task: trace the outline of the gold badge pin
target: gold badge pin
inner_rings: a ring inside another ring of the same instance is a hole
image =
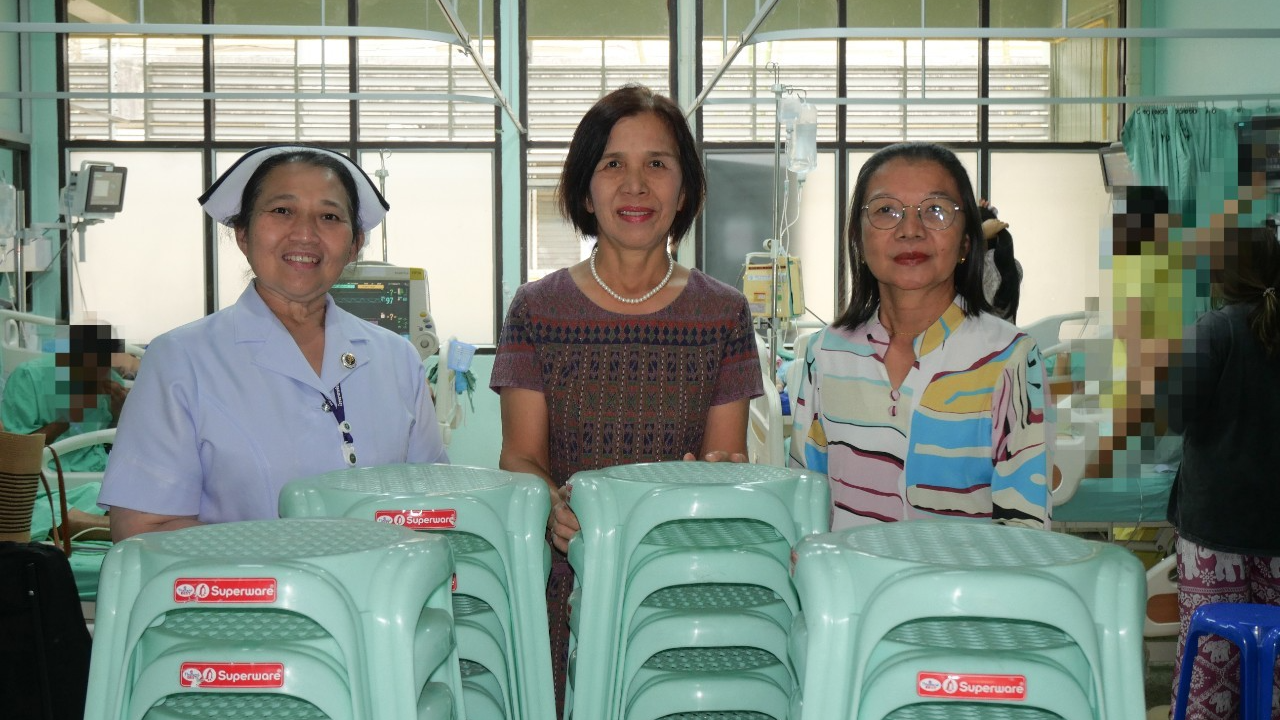
[[[350,369],[354,368],[356,364],[356,356],[351,353],[344,353],[341,357],[342,364],[345,368]]]

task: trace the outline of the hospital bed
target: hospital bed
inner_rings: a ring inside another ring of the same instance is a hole
[[[51,485],[55,484],[56,470],[52,451],[56,451],[60,457],[68,452],[96,445],[111,445],[115,440],[116,428],[107,428],[58,439],[45,449],[43,457],[44,471]],[[82,472],[64,471],[63,476],[64,486],[69,490],[94,482],[101,483],[103,472]]]
[[[791,415],[788,410],[784,410],[780,393],[768,367],[769,350],[763,338],[757,335],[757,341],[764,386],[764,396],[751,400],[749,408],[748,439],[748,462],[784,467],[788,465],[788,442],[791,431]],[[789,396],[792,408],[803,374],[804,358],[808,342],[814,332],[806,332],[797,336],[790,352],[780,350],[779,358],[792,357],[791,363],[784,365],[786,372],[778,376]]]
[[[17,365],[39,357],[43,352],[39,331],[40,326],[52,327],[60,323],[52,318],[0,308],[0,380],[5,379]],[[103,555],[110,544],[104,541],[75,542],[70,562],[91,632],[99,569]],[[103,473],[64,472],[64,482],[69,506],[89,512],[95,512],[97,492]],[[50,446],[60,454],[97,444],[110,444],[115,438],[115,429],[104,429],[57,440]],[[53,498],[54,511],[50,510],[48,500],[42,495],[34,507],[32,531],[34,535],[43,537],[58,520],[56,509],[60,503]],[[52,490],[56,495],[56,472],[50,451],[46,449],[43,459],[43,468]],[[140,358],[144,351],[141,347],[125,344],[125,351]]]
[[[1148,655],[1148,663],[1173,663],[1180,623],[1177,590],[1176,553],[1165,557],[1147,571],[1147,600],[1143,634]]]
[[[1054,463],[1062,479],[1052,492],[1055,529],[1091,535],[1126,544],[1135,549],[1163,552],[1173,538],[1164,515],[1175,468],[1146,464],[1133,477],[1085,478],[1087,465],[1097,456],[1099,426],[1109,412],[1097,407],[1097,382],[1090,379],[1111,376],[1110,351],[1112,344],[1104,328],[1099,327],[1097,312],[1082,311],[1051,316],[1022,328],[1047,350],[1046,357],[1065,352],[1082,360],[1074,384],[1070,370],[1049,377],[1049,382],[1069,392],[1073,385],[1095,392],[1092,398],[1087,393],[1058,400]],[[752,461],[759,462],[758,457],[774,457],[762,448],[784,446],[790,428],[784,415],[781,433],[766,433],[778,416],[771,397],[753,399],[749,435]],[[793,395],[804,374],[803,359],[813,332],[798,336],[793,346],[795,359],[786,372],[786,386]],[[1134,540],[1131,528],[1157,527],[1156,540]],[[768,379],[766,364],[762,359],[762,371]],[[767,348],[761,347],[761,357],[767,357]],[[766,394],[772,388],[766,380]]]
[[[762,375],[764,394],[750,400],[747,440],[748,461],[755,464],[785,467],[787,463],[785,449],[786,430],[779,391],[768,366],[770,354],[764,339],[757,335],[756,339]]]
[[[4,387],[3,382],[17,365],[36,358],[42,353],[36,331],[37,325],[52,326],[58,323],[54,319],[10,309],[0,308],[0,388]]]
[[[68,559],[77,588],[89,630],[92,635],[96,610],[96,599],[101,563],[111,543],[105,540],[88,540],[73,538],[73,553]],[[45,476],[53,494],[48,497],[41,492],[35,503],[32,522],[33,537],[46,537],[50,529],[61,522],[56,474],[51,452],[46,448],[43,459]],[[96,503],[103,473],[75,472],[63,472],[67,506],[89,513],[101,514]],[[108,444],[114,440],[116,429],[105,429],[58,440],[50,446],[60,454],[96,444]]]
[[[1048,316],[1020,328],[1025,333],[1033,338],[1044,355],[1048,356],[1057,350],[1060,345],[1075,339],[1098,336],[1098,314],[1093,311],[1079,311]]]
[[[1054,529],[1085,535],[1123,544],[1136,551],[1146,551],[1163,555],[1171,549],[1173,533],[1164,516],[1176,468],[1176,461],[1167,465],[1145,461],[1120,477],[1099,478],[1085,477],[1087,466],[1097,457],[1100,427],[1110,421],[1111,410],[1100,406],[1099,398],[1114,375],[1113,357],[1114,343],[1105,327],[1099,326],[1097,313],[1087,311],[1049,316],[1022,329],[1036,340],[1050,370],[1048,381],[1056,406],[1055,466],[1061,474],[1060,485],[1052,492]],[[1177,438],[1165,438],[1160,441],[1169,455],[1176,456]],[[1058,359],[1069,358],[1064,368]]]
[[[64,323],[53,318],[0,307],[0,388],[15,367],[23,362],[38,358],[44,351],[37,329],[39,326],[52,327]],[[143,356],[144,348],[126,343],[123,348],[126,353],[139,357]]]

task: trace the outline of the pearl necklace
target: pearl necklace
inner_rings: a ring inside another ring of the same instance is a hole
[[[599,245],[597,244],[592,251],[589,263],[591,273],[597,284],[616,300],[625,304],[637,304],[642,303],[654,296],[667,285],[673,274],[675,262],[668,248],[667,252],[668,267],[664,278],[652,289],[638,298],[627,298],[622,296],[607,285],[601,278],[597,271],[596,264],[596,256]]]

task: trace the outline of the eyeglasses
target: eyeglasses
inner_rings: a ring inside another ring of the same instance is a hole
[[[922,225],[928,229],[938,231],[948,229],[955,221],[957,213],[962,212],[962,207],[945,197],[931,197],[914,206],[906,205],[893,197],[880,197],[863,206],[862,209],[871,225],[879,229],[888,230],[898,227],[904,218],[907,209],[914,207]]]

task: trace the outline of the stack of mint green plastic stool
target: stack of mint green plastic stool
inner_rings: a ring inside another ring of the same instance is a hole
[[[366,519],[439,534],[451,543],[457,568],[453,604],[467,720],[555,720],[555,702],[549,661],[550,655],[545,590],[550,570],[550,551],[544,535],[550,508],[550,492],[545,482],[535,476],[490,469],[448,465],[412,464],[341,470],[290,482],[280,493],[281,517],[341,517]]]
[[[730,463],[672,462],[621,466],[579,473],[570,478],[571,503],[582,529],[570,543],[569,560],[575,571],[575,587],[571,596],[569,677],[566,692],[566,720],[644,720],[692,718],[786,718],[796,679],[787,656],[787,632],[800,608],[789,573],[792,548],[803,536],[828,529],[830,498],[825,475],[774,467]]]
[[[342,519],[301,519],[226,523],[139,535],[114,545],[103,560],[85,720],[171,720],[214,717],[373,720],[387,717],[447,720],[464,717],[450,592],[454,563],[448,542],[393,526]]]
[[[1028,720],[1125,720],[1144,717],[1142,634],[1145,606],[1145,573],[1140,561],[1123,547],[1062,534],[983,522],[921,520],[869,526],[809,537],[798,545],[793,578],[804,610],[793,626],[790,647],[802,688],[791,706],[793,720],[839,720],[1018,717]]]

